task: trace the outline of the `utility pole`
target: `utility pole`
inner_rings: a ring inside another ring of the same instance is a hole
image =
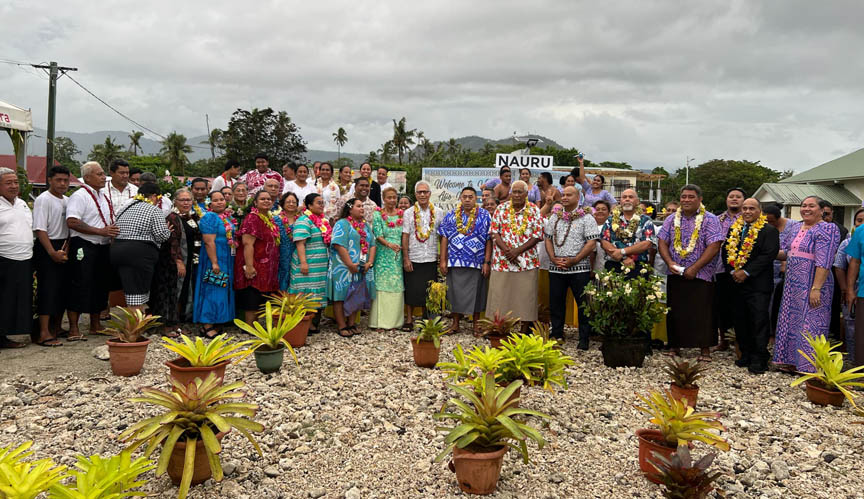
[[[55,121],[56,113],[56,87],[59,71],[77,71],[77,68],[67,67],[60,67],[57,63],[52,61],[49,65],[31,65],[35,68],[46,70],[47,68],[49,76],[48,116],[47,129],[45,181],[47,186],[47,180],[48,170],[53,166],[54,158]]]
[[[689,184],[689,174],[690,162],[695,160],[695,158],[686,157],[686,165],[685,172],[686,170],[685,180],[685,184]]]
[[[211,133],[209,125],[209,114],[205,113],[206,126],[207,130],[207,137],[208,143],[211,139]],[[212,160],[215,160],[215,149],[214,145],[210,142]]]

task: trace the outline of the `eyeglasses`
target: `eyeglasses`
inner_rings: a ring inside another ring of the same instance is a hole
[[[432,192],[428,191],[415,191],[415,194],[420,195],[426,194],[430,194]]]

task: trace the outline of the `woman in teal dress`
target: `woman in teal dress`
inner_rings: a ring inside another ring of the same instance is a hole
[[[317,192],[306,195],[304,202],[307,209],[295,222],[292,233],[292,238],[296,246],[291,259],[290,282],[289,293],[293,294],[304,293],[319,301],[319,309],[314,318],[309,334],[317,334],[321,315],[327,303],[326,295],[328,271],[328,248],[333,231],[324,215],[324,200]]]
[[[203,239],[203,249],[199,261],[194,290],[193,318],[194,322],[203,324],[201,331],[203,335],[211,338],[221,333],[221,328],[214,325],[230,322],[234,319],[235,306],[233,284],[234,256],[236,252],[236,241],[234,237],[235,225],[233,220],[225,210],[227,202],[221,192],[216,191],[212,193],[208,212],[197,222]],[[226,276],[225,287],[204,281],[205,274],[211,270],[218,275]]]
[[[398,195],[395,188],[389,187],[382,191],[383,207],[374,215],[373,230],[376,240],[375,279],[375,299],[372,303],[369,322],[369,328],[390,330],[401,328],[404,321],[403,310],[404,306],[401,240],[404,211],[397,208]]]
[[[356,314],[346,318],[343,306],[351,284],[359,278],[364,278],[371,299],[375,299],[374,273],[372,269],[375,260],[376,248],[372,229],[364,220],[363,202],[351,197],[344,205],[339,221],[335,224],[331,243],[330,266],[327,282],[327,297],[333,304],[333,310],[340,336],[349,337],[358,333],[355,323]]]
[[[290,287],[290,276],[291,260],[295,249],[295,245],[292,238],[293,226],[297,219],[299,202],[297,197],[293,192],[289,192],[282,196],[280,203],[282,210],[278,217],[276,217],[278,223],[280,223],[280,232],[281,236],[279,268],[278,272],[279,288],[282,291],[287,291]]]

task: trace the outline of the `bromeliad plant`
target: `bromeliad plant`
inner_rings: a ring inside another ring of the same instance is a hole
[[[544,342],[550,341],[550,336],[551,330],[549,325],[547,322],[535,321],[530,328],[531,334],[542,338]]]
[[[456,447],[463,449],[470,447],[477,449],[488,450],[504,446],[518,449],[525,464],[529,461],[527,442],[532,439],[541,450],[545,445],[545,441],[539,431],[520,420],[517,416],[533,416],[548,419],[548,415],[532,410],[513,407],[519,399],[508,400],[521,385],[521,381],[514,381],[505,388],[497,386],[492,373],[485,374],[484,390],[479,394],[469,389],[451,384],[449,387],[468,402],[453,397],[446,403],[441,412],[435,415],[435,419],[451,419],[457,421],[453,427],[438,427],[438,431],[446,431],[445,448],[435,459],[439,463]]]
[[[803,375],[791,383],[793,387],[805,382],[816,381],[825,389],[839,391],[847,398],[854,407],[858,407],[855,402],[856,394],[848,389],[854,387],[864,387],[864,383],[857,380],[864,380],[864,366],[855,367],[845,371],[843,369],[843,353],[834,350],[839,347],[841,343],[832,343],[823,335],[813,336],[810,332],[805,332],[804,337],[813,350],[812,356],[799,349],[798,351],[817,371],[813,373],[798,373]]]
[[[202,338],[197,337],[194,341],[185,335],[179,336],[182,343],[166,337],[163,338],[165,348],[176,353],[187,360],[192,367],[212,367],[237,357],[248,355],[247,351],[242,349],[246,346],[246,342],[234,342],[224,333],[213,338],[210,342],[205,344]]]
[[[268,301],[261,308],[259,312],[259,317],[264,318],[267,314],[292,316],[299,311],[303,312],[302,317],[321,308],[321,302],[311,294],[307,293],[300,293],[292,294],[281,290],[280,292],[265,296]],[[270,303],[271,307],[269,313],[267,310],[267,303]]]
[[[605,337],[638,338],[651,331],[654,325],[662,320],[668,310],[665,304],[665,295],[661,290],[662,278],[644,268],[632,271],[641,274],[634,278],[627,278],[622,272],[606,271],[598,273],[595,279],[585,287],[584,293],[585,301],[585,312],[593,329]]]
[[[264,455],[251,433],[263,431],[263,425],[252,420],[258,407],[254,404],[236,402],[245,395],[238,390],[246,385],[241,381],[222,386],[215,375],[211,372],[203,382],[198,378],[187,386],[171,379],[172,388],[170,392],[153,388],[142,388],[143,396],[131,398],[131,402],[155,405],[167,409],[164,413],[144,420],[131,426],[119,436],[120,440],[130,443],[126,450],[131,452],[146,443],[145,457],[149,457],[158,446],[162,446],[156,470],[157,477],[166,472],[170,458],[178,441],[185,442],[185,458],[178,499],[184,499],[189,489],[193,475],[197,441],[202,440],[214,481],[220,481],[223,477],[219,454],[221,446],[217,433],[225,433],[236,428],[253,446],[260,456]]]
[[[647,475],[665,487],[664,497],[672,499],[704,499],[713,489],[713,482],[723,475],[720,471],[711,473],[707,471],[717,454],[715,453],[708,454],[695,463],[692,462],[690,451],[686,445],[680,445],[676,453],[668,458],[654,451],[649,459],[658,471]]]
[[[75,480],[68,485],[58,483],[50,489],[49,499],[118,499],[132,497],[143,497],[148,495],[138,489],[147,482],[137,479],[140,475],[155,468],[151,461],[142,457],[132,460],[130,452],[124,451],[119,454],[106,459],[96,455],[88,457],[81,455],[77,457],[76,470],[72,470],[70,474]]]
[[[521,319],[512,316],[510,311],[503,315],[497,309],[491,318],[484,317],[477,322],[480,328],[481,335],[485,337],[492,337],[505,338],[511,334],[516,328]]]
[[[447,326],[440,317],[433,317],[435,318],[424,320],[420,320],[415,327],[417,332],[416,342],[419,344],[421,341],[432,342],[435,348],[440,348],[440,339],[447,331]]]
[[[664,438],[667,446],[675,448],[680,445],[685,445],[690,441],[696,440],[724,451],[728,451],[730,447],[727,441],[710,430],[724,431],[725,427],[718,421],[720,413],[702,412],[697,412],[685,402],[677,399],[667,390],[664,394],[654,390],[646,397],[637,394],[637,397],[646,405],[642,406],[636,405],[636,409],[651,416],[649,421],[658,427]]]
[[[542,336],[521,334],[513,334],[508,338],[503,340],[500,349],[504,351],[504,356],[500,363],[498,370],[499,376],[498,382],[507,383],[517,379],[521,379],[530,386],[537,384],[548,390],[552,390],[554,384],[567,389],[565,373],[566,366],[573,365],[575,361],[570,357],[564,354],[556,347],[557,341],[545,341]]]
[[[264,304],[264,311],[262,315],[265,320],[263,327],[257,320],[250,325],[238,319],[234,320],[235,325],[242,330],[254,336],[256,338],[237,344],[247,347],[239,358],[238,362],[262,347],[271,350],[276,350],[283,345],[291,354],[296,364],[300,365],[295,352],[290,343],[283,337],[304,319],[306,312],[303,308],[296,308],[292,314],[274,314],[273,304],[269,301]],[[276,320],[274,325],[274,316]]]
[[[33,445],[31,440],[13,449],[11,446],[0,448],[0,498],[32,499],[61,481],[65,476],[66,466],[58,465],[49,459],[42,459],[34,461],[23,461],[23,459],[33,454],[27,450]]]
[[[698,361],[667,359],[664,366],[664,371],[669,377],[671,382],[679,387],[687,389],[698,388],[696,382],[703,377],[703,375],[708,369],[708,365]]]
[[[444,277],[439,273],[439,279],[434,281],[429,281],[429,285],[427,289],[426,306],[427,310],[433,314],[443,314],[450,309],[450,304],[447,298],[447,286]]]
[[[119,312],[115,313],[111,313],[112,320],[107,323],[106,332],[113,335],[115,341],[125,343],[133,343],[142,341],[144,335],[147,331],[162,325],[158,321],[162,316],[145,314],[141,310],[123,307],[119,307]]]

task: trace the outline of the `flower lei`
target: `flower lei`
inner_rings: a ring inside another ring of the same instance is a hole
[[[434,206],[431,202],[429,203],[430,217],[429,224],[425,233],[420,230],[421,225],[420,208],[419,203],[415,202],[414,211],[415,233],[415,239],[421,244],[426,242],[429,238],[434,228],[435,222],[435,215]]]
[[[464,225],[462,217],[463,215],[462,206],[460,202],[455,211],[455,215],[457,232],[463,235],[473,232],[475,227],[476,217],[478,210],[478,206],[475,204],[470,213],[467,225]]]
[[[747,262],[754,246],[759,232],[764,226],[767,220],[765,215],[761,215],[757,221],[752,224],[741,246],[741,252],[738,251],[742,229],[745,223],[743,217],[739,217],[731,226],[730,233],[726,246],[727,254],[727,262],[735,270],[740,270]]]
[[[403,226],[403,220],[404,210],[397,209],[397,216],[400,218],[395,222],[389,221],[386,214],[381,207],[376,207],[376,211],[381,215],[382,221],[384,221],[388,227],[393,228],[397,226]]]
[[[516,213],[511,200],[509,204],[508,212],[509,214],[509,227],[511,232],[517,236],[522,236],[527,229],[528,221],[529,216],[523,213],[521,225],[516,223]],[[523,210],[529,206],[527,202],[524,208],[523,206]]]
[[[674,230],[673,247],[681,258],[686,258],[695,248],[699,235],[706,211],[704,205],[700,205],[695,221],[694,229],[686,248],[683,247],[681,232],[681,215],[684,210],[680,207],[675,211],[674,226]]]
[[[292,240],[293,227],[293,223],[289,223],[287,217],[286,212],[283,210],[279,215],[283,223],[284,228],[287,236],[289,237],[289,241]],[[295,222],[297,217],[295,216]]]
[[[257,208],[253,208],[250,210],[250,214],[254,214],[258,216],[262,221],[271,233],[273,237],[274,241],[277,246],[281,244],[281,240],[279,228],[276,224],[273,219],[273,215],[269,212],[265,213],[260,212]]]
[[[616,204],[612,211],[612,229],[619,240],[626,241],[635,237],[641,218],[643,211],[641,206],[637,207],[629,222],[625,226],[620,224],[621,213],[620,205]]]
[[[149,199],[140,194],[137,194],[131,199],[147,203],[153,206],[156,204]]]
[[[203,217],[204,213],[196,201],[193,200],[193,209],[199,218],[199,219]]]
[[[353,217],[349,217],[349,221],[351,225],[357,232],[360,237],[361,253],[364,256],[368,254],[369,250],[369,244],[367,240],[366,224],[364,220],[356,221]]]
[[[222,222],[225,228],[226,238],[228,245],[236,250],[237,244],[233,234],[233,227],[237,225],[236,219],[231,218],[231,214],[226,211],[221,212],[216,214]]]
[[[323,240],[326,245],[330,244],[332,237],[332,230],[330,226],[329,221],[321,215],[315,215],[308,209],[303,212],[313,223],[319,230],[321,232]]]
[[[570,222],[572,220],[576,220],[587,214],[592,214],[593,212],[592,208],[588,207],[587,208],[580,207],[573,211],[569,212],[564,211],[563,206],[559,204],[554,207],[552,212],[559,216],[558,217],[566,222]]]
[[[343,196],[349,191],[352,184],[349,181],[349,184],[343,187],[342,183],[337,182],[337,186],[338,186],[340,192],[340,196]]]
[[[553,231],[553,244],[558,248],[563,247],[569,236],[573,224],[569,222],[578,220],[578,219],[586,215],[586,211],[581,207],[571,212],[564,211],[563,207],[560,205],[556,205],[553,211],[557,216]],[[569,224],[568,225],[563,238],[559,243],[558,238],[558,225],[562,220]]]

